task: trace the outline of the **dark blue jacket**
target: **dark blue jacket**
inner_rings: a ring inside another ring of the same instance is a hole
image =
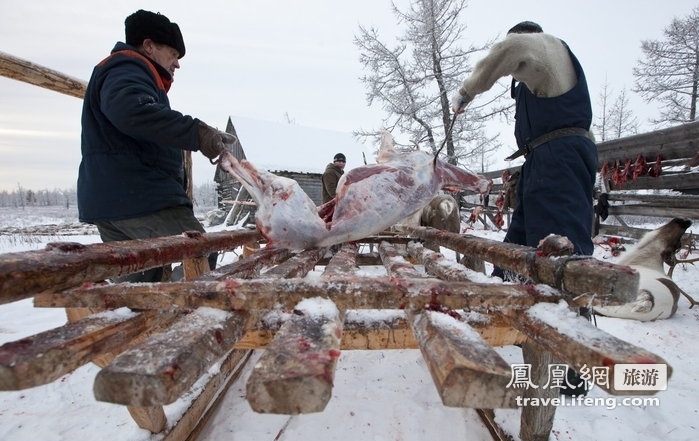
[[[171,109],[167,95],[172,78],[168,72],[156,63],[135,51],[133,47],[120,42],[116,44],[110,56],[95,66],[83,102],[81,143],[82,159],[80,166],[77,186],[79,217],[81,221],[91,223],[99,221],[128,219],[153,213],[162,209],[182,205],[193,206],[187,195],[183,159],[184,150],[198,150],[198,120]]]

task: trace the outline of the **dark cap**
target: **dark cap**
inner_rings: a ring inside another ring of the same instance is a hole
[[[346,162],[346,158],[344,154],[340,153],[339,153],[335,155],[333,159],[333,162],[339,161]]]
[[[521,34],[522,33],[542,33],[543,29],[537,23],[530,21],[524,21],[519,23],[513,27],[507,32],[508,34],[515,33]]]
[[[139,10],[126,18],[125,23],[125,33],[126,43],[132,46],[140,46],[147,37],[157,43],[167,45],[175,49],[180,53],[178,58],[182,58],[185,54],[185,47],[182,35],[177,24],[172,22],[165,16],[161,14],[143,10]]]

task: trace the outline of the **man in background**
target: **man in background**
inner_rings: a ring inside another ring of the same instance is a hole
[[[81,144],[82,160],[79,169],[77,190],[80,221],[96,225],[103,242],[151,238],[178,234],[192,230],[204,232],[204,228],[194,216],[192,202],[186,194],[187,185],[183,157],[185,150],[199,151],[211,160],[217,158],[226,145],[235,141],[233,136],[217,130],[197,119],[171,109],[167,94],[173,82],[175,70],[180,67],[179,61],[185,54],[185,46],[179,27],[162,14],[140,10],[125,18],[125,42],[117,42],[110,55],[96,65],[89,81],[83,103]],[[162,280],[163,268],[158,268],[131,275],[122,280],[134,282],[157,282]],[[216,263],[216,253],[209,256],[209,265],[212,270]]]
[[[322,202],[324,203],[328,202],[334,198],[336,194],[337,185],[340,178],[344,173],[344,169],[346,164],[346,159],[345,155],[341,153],[337,153],[333,158],[333,162],[328,164],[322,176]]]

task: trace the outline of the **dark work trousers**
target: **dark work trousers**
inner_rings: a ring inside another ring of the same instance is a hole
[[[574,245],[574,254],[592,255],[593,190],[597,168],[597,150],[594,142],[582,137],[572,136],[557,139],[538,147],[527,155],[516,190],[517,204],[505,237],[504,241],[536,248],[540,240],[550,234],[566,236]],[[495,268],[493,274],[502,277],[501,268]]]
[[[186,231],[193,231],[206,232],[194,215],[193,210],[186,206],[178,206],[159,211],[145,216],[123,220],[94,222],[103,242],[107,242],[140,239],[146,239],[167,236],[178,235]],[[163,267],[158,267],[114,279],[115,282],[161,282],[163,277]],[[208,256],[210,270],[216,269],[217,253],[213,253]]]

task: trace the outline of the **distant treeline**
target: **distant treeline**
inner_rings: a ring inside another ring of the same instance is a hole
[[[77,194],[75,188],[68,189],[36,190],[24,188],[21,184],[17,188],[11,191],[6,190],[0,191],[0,207],[20,207],[43,206],[64,206],[68,208],[77,204]],[[203,184],[195,185],[193,189],[194,197],[194,204],[198,206],[209,207],[215,207],[217,204],[217,196],[214,183],[205,183]]]

